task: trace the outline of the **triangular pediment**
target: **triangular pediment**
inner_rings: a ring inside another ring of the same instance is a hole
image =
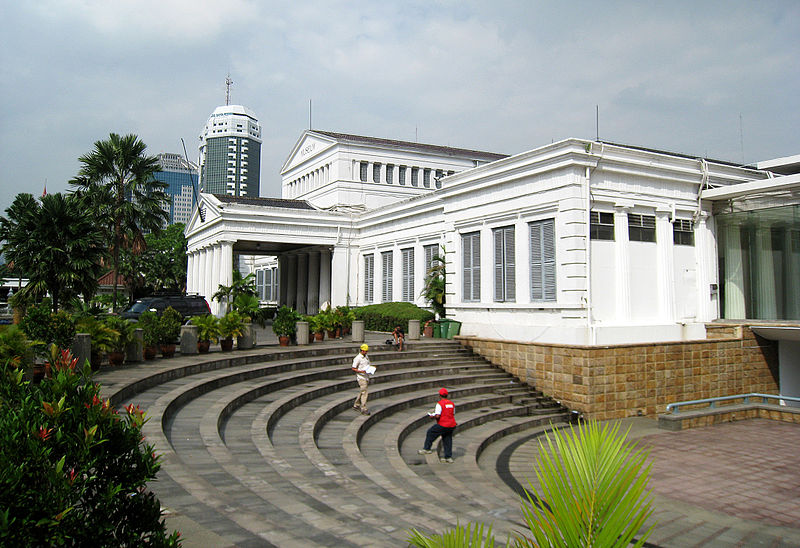
[[[188,235],[202,229],[221,217],[220,205],[220,201],[211,194],[200,193],[197,206],[193,212],[189,221],[186,226],[184,233]]]
[[[297,166],[311,161],[316,157],[336,144],[336,140],[327,136],[318,134],[311,130],[306,130],[301,136],[293,148],[290,154],[281,169],[281,173],[288,171]]]

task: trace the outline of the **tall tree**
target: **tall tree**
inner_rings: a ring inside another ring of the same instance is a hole
[[[29,283],[23,291],[39,297],[50,292],[54,310],[58,310],[62,297],[75,293],[90,295],[94,293],[102,267],[102,261],[107,249],[102,231],[98,230],[91,212],[87,211],[77,197],[59,193],[46,195],[38,200],[30,194],[22,193],[17,196],[0,221],[0,240],[4,241],[2,251],[15,270],[23,272],[29,277]]]
[[[78,188],[78,193],[101,222],[105,221],[111,247],[111,262],[115,274],[119,272],[121,249],[127,249],[139,254],[146,246],[143,234],[159,229],[167,221],[167,213],[161,206],[170,200],[164,191],[167,185],[155,180],[154,174],[158,169],[157,157],[146,155],[146,145],[134,134],[122,136],[111,132],[108,139],[95,142],[93,151],[78,158],[82,165],[77,176],[69,182]],[[117,276],[114,275],[113,308],[117,309]]]

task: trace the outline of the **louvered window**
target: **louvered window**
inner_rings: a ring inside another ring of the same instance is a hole
[[[628,213],[629,241],[656,242],[655,216],[647,215],[634,214]]]
[[[427,168],[423,169],[423,184],[424,188],[430,188],[431,184],[431,169]]]
[[[515,260],[514,227],[502,227],[494,230],[494,277],[495,293],[494,298],[495,302],[515,302]]]
[[[265,273],[269,271],[259,270],[256,273],[256,285],[258,294],[260,299],[265,300]]]
[[[361,162],[360,165],[360,181],[362,182],[366,182],[367,180],[367,176],[368,166],[367,162]]]
[[[553,218],[530,223],[531,279],[531,301],[556,301],[556,270],[554,222]]]
[[[386,183],[388,184],[392,184],[393,182],[394,165],[390,164],[387,164],[386,169]]]
[[[434,265],[434,257],[437,257],[439,254],[439,244],[432,244],[424,246],[424,257],[426,274],[429,269]]]
[[[410,248],[401,250],[402,260],[402,300],[406,302],[412,302],[414,299],[414,250]]]
[[[401,185],[405,185],[406,183],[406,173],[407,167],[405,166],[399,166],[398,171],[398,184]]]
[[[411,186],[416,187],[418,186],[419,182],[419,168],[417,167],[412,167],[411,170]]]
[[[374,301],[374,255],[364,255],[365,284],[365,296],[364,298],[365,302],[370,303]]]
[[[382,302],[391,302],[393,294],[393,282],[392,278],[393,268],[393,252],[391,251],[381,253],[382,259]]]
[[[380,183],[380,178],[381,164],[377,163],[373,164],[373,182],[378,183]]]
[[[673,240],[675,245],[681,245],[694,246],[694,224],[692,220],[684,219],[676,219],[673,223]]]
[[[478,232],[462,235],[463,273],[463,301],[480,301],[480,235]]]

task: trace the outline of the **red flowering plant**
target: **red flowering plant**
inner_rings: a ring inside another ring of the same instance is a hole
[[[24,380],[23,372],[9,363],[0,363],[0,545],[19,546],[87,545],[98,546],[180,546],[178,532],[168,534],[158,500],[145,484],[154,479],[159,468],[158,457],[142,435],[142,427],[147,420],[143,411],[134,405],[120,414],[109,401],[101,397],[99,385],[94,382],[89,364],[79,367],[75,358],[67,351],[53,351],[49,361],[52,377],[36,385]]]

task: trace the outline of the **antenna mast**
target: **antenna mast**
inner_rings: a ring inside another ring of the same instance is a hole
[[[226,88],[226,106],[231,104],[230,103],[230,88],[233,83],[234,83],[230,76],[229,72],[225,80]]]

